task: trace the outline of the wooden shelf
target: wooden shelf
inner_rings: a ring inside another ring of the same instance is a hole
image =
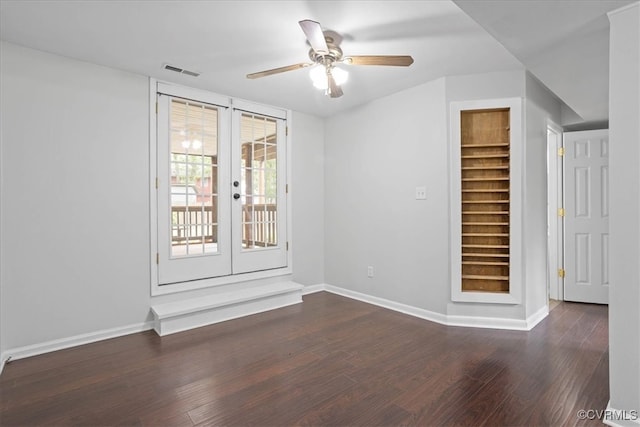
[[[465,237],[507,237],[510,235],[507,233],[463,233],[462,236]]]
[[[510,211],[463,211],[462,214],[465,215],[508,215]]]
[[[463,200],[462,203],[465,204],[497,204],[508,203],[511,201],[507,200],[466,200],[468,201]]]
[[[462,189],[462,193],[507,193],[510,191],[507,189]]]
[[[463,227],[464,226],[507,226],[510,224],[507,222],[462,222]]]
[[[473,253],[463,252],[461,257],[468,257],[489,258],[509,258],[509,254],[488,253]]]
[[[498,226],[508,226],[510,198],[509,108],[502,109],[474,110],[461,111],[461,161],[460,168],[462,225],[464,229],[461,236],[465,243],[461,243],[462,291],[497,292],[509,292],[510,241],[509,228],[494,228]]]
[[[480,261],[462,261],[463,266],[464,265],[469,265],[490,266],[509,266],[509,262],[500,262]]]
[[[509,280],[509,276],[495,276],[475,275],[462,275],[462,279],[481,280]]]
[[[474,166],[462,167],[462,170],[504,170],[509,169],[509,165],[492,165],[494,166],[488,165],[486,165],[481,166]]]
[[[461,148],[479,148],[500,147],[509,147],[510,143],[495,143],[475,144],[466,144],[462,143]]]
[[[511,179],[508,177],[483,177],[481,178],[462,178],[463,183],[464,182],[479,182],[498,181],[508,181]]]
[[[464,244],[463,243],[462,248],[474,248],[495,249],[508,249],[509,245],[488,244],[482,245],[484,244]]]
[[[509,158],[509,154],[504,153],[496,154],[492,153],[484,154],[464,155],[460,157],[463,159],[476,159],[495,158]]]

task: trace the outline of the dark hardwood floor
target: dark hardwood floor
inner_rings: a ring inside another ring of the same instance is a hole
[[[560,303],[545,320],[530,332],[447,327],[324,292],[305,296],[303,304],[159,338],[152,330],[9,363],[0,377],[0,422],[1,426],[46,425],[121,426],[128,425],[186,426],[197,425],[284,426],[297,425],[333,426],[460,425],[601,425],[600,421],[580,421],[577,416],[578,409],[605,409],[608,399],[608,331],[606,306]]]

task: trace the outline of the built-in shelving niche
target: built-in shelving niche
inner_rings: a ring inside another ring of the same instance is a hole
[[[524,273],[523,266],[523,215],[524,149],[523,102],[522,97],[452,101],[450,105],[450,221],[451,299],[453,303],[522,304]],[[459,310],[451,306],[452,311]]]
[[[461,242],[461,291],[468,292],[510,293],[510,110],[505,108],[460,111],[460,140]]]

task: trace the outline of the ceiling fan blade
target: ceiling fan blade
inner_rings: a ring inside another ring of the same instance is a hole
[[[340,86],[337,85],[333,76],[330,72],[327,73],[328,81],[328,93],[331,98],[337,98],[343,95],[343,92]]]
[[[352,56],[345,57],[341,62],[352,65],[371,65],[394,66],[410,66],[414,61],[411,56],[376,55],[358,55]]]
[[[319,55],[325,55],[329,53],[329,51],[321,26],[318,22],[311,20],[303,20],[298,22],[315,53]]]
[[[314,64],[308,63],[300,63],[292,65],[277,68],[258,72],[245,75],[249,79],[254,79],[263,77],[271,75],[295,70],[307,67]]]

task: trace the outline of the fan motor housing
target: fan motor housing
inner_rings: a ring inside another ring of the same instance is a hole
[[[342,51],[338,45],[334,43],[334,39],[329,36],[325,36],[325,38],[329,52],[328,54],[322,55],[317,54],[313,49],[313,48],[309,50],[309,57],[313,62],[318,63],[325,65],[329,65],[333,63],[338,62],[342,59],[343,55]]]

